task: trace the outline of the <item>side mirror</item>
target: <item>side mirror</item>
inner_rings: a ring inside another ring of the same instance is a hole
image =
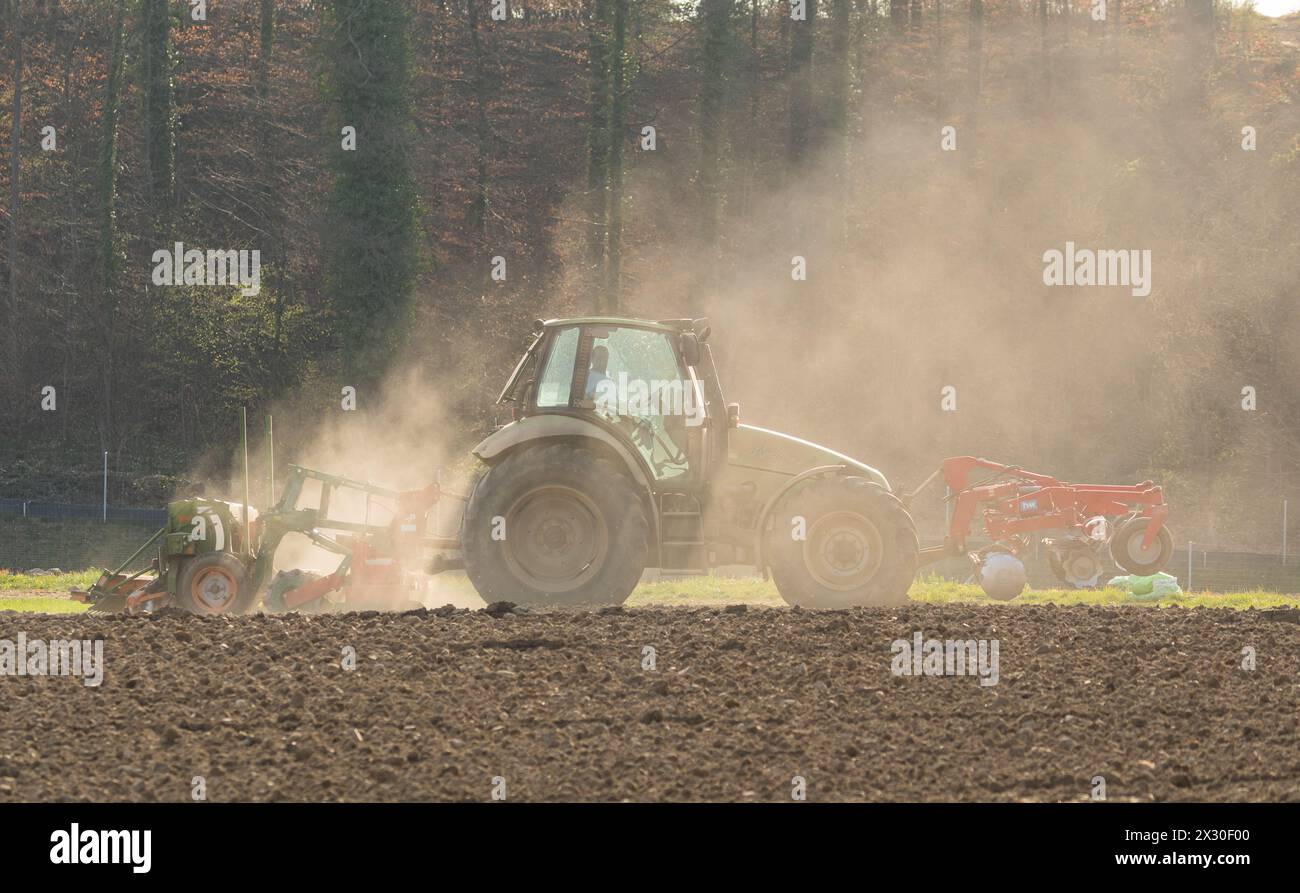
[[[680,337],[680,348],[683,359],[686,365],[694,367],[699,365],[701,358],[700,342],[698,336],[693,333],[682,333]]]
[[[727,406],[727,423],[729,428],[737,428],[740,422],[740,407],[739,403],[729,403]]]

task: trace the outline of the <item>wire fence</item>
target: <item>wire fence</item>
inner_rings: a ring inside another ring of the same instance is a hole
[[[167,510],[56,503],[0,498],[0,568],[18,572],[55,570],[60,571],[78,571],[94,567],[115,567],[125,560],[166,521]],[[141,556],[140,563],[146,565],[153,555]]]
[[[27,443],[21,448],[0,444],[0,516],[26,512],[28,517],[103,519],[106,508],[109,520],[135,521],[154,516],[175,494],[198,492],[202,485],[182,475],[152,472],[146,460],[123,449],[112,451],[65,449]]]
[[[0,568],[16,572],[28,572],[36,570],[80,571],[90,568],[112,568],[127,560],[162,524],[112,520],[58,519],[2,515],[0,519]],[[141,556],[141,563],[146,565],[153,555]]]
[[[36,519],[59,520],[71,519],[151,524],[159,527],[166,519],[166,509],[159,509],[109,506],[105,504],[100,505],[55,503],[27,500],[0,498],[0,517],[16,517]]]

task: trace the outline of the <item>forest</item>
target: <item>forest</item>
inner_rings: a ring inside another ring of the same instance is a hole
[[[979,455],[1078,481],[1163,483],[1178,537],[1225,546],[1277,550],[1283,499],[1300,513],[1300,20],[1206,0],[49,0],[0,0],[0,129],[9,153],[0,178],[0,497],[97,503],[106,451],[114,505],[155,506],[202,483],[219,492],[237,479],[241,408],[247,410],[256,482],[267,476],[265,417],[273,416],[276,463],[301,462],[398,486],[425,484],[440,466],[467,471],[466,450],[509,415],[493,402],[539,318],[578,315],[709,318],[723,382],[746,422],[790,432],[875,464],[898,486],[916,485],[947,455]],[[1068,249],[1148,258],[1149,294],[1126,284],[1048,283],[1047,254]],[[182,247],[255,259],[257,283],[204,284],[158,266]]]

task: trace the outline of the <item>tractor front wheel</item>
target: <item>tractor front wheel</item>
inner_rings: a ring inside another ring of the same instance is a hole
[[[786,603],[810,608],[844,608],[852,606],[894,606],[904,604],[916,571],[919,547],[913,520],[901,502],[878,484],[854,475],[816,479],[787,498],[774,510],[766,550],[774,581]]]
[[[590,449],[567,443],[531,447],[509,455],[486,471],[475,486],[464,515],[461,534],[467,574],[484,601],[504,600],[527,604],[622,604],[637,585],[648,559],[648,522],[639,491],[628,477]]]
[[[189,560],[178,581],[177,601],[185,609],[196,614],[243,614],[254,606],[255,592],[245,566],[234,556],[225,552],[213,552]]]

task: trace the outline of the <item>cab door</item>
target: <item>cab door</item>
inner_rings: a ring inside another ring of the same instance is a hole
[[[541,410],[561,408],[588,414],[618,432],[641,456],[663,490],[689,489],[705,466],[705,412],[700,385],[693,372],[681,362],[675,333],[633,326],[577,325],[557,329],[552,335],[536,391],[536,407]]]

